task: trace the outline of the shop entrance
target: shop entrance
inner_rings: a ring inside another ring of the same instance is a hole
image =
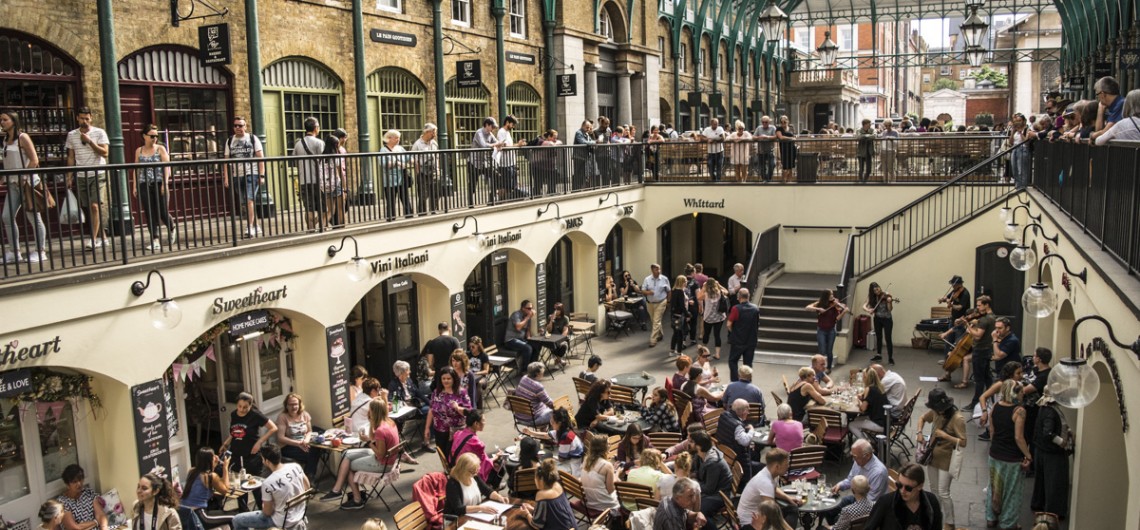
[[[509,300],[508,294],[507,267],[508,255],[506,250],[493,253],[482,260],[471,273],[465,282],[464,287],[468,323],[467,337],[480,336],[486,344],[501,344],[509,315],[507,304]]]
[[[661,243],[663,273],[671,279],[683,274],[684,264],[703,263],[705,275],[716,278],[724,285],[734,263],[746,263],[751,256],[753,244],[751,231],[733,219],[715,214],[695,213],[678,217],[658,228],[658,233]]]
[[[397,360],[404,360],[411,363],[418,353],[419,344],[418,327],[415,322],[418,311],[417,283],[409,276],[399,275],[388,279],[373,288],[353,309],[346,321],[350,351],[353,352],[353,363],[367,367],[368,373],[382,381],[389,381],[392,377],[392,365]]]
[[[546,302],[547,314],[553,311],[554,305],[559,302],[563,303],[565,313],[573,312],[573,244],[568,236],[564,236],[553,246],[546,259],[547,291]]]

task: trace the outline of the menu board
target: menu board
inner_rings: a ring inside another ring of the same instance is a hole
[[[464,298],[464,292],[451,294],[451,333],[453,337],[457,339],[464,348],[466,348],[466,308]]]
[[[547,285],[546,262],[539,262],[536,267],[536,299],[534,302],[536,313],[536,321],[541,329],[545,324],[547,315]]]
[[[605,303],[606,287],[605,278],[606,280],[606,270],[605,266],[606,262],[605,257],[605,245],[598,245],[598,303],[601,304]]]
[[[179,429],[179,423],[177,411],[177,403],[175,399],[175,390],[172,382],[163,377],[162,381],[165,411],[167,422],[169,435],[172,439],[177,436]]]
[[[136,445],[139,468],[139,474],[153,473],[168,478],[171,462],[169,444],[170,437],[166,411],[165,385],[161,378],[131,387],[131,407],[134,412]]]
[[[350,359],[347,358],[345,323],[341,323],[330,327],[326,328],[326,337],[328,356],[330,387],[330,400],[333,419],[348,414],[350,405],[349,398],[350,374],[348,363]]]

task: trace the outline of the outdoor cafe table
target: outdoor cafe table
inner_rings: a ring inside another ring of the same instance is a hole
[[[633,389],[640,392],[644,399],[648,387],[656,384],[657,380],[655,376],[644,374],[646,373],[623,373],[610,377],[611,383]]]
[[[489,530],[493,529],[516,530],[532,530],[529,524],[525,513],[520,504],[525,503],[534,505],[532,501],[520,501],[517,499],[511,499],[516,505],[516,506],[504,512],[505,522],[505,526],[500,526],[485,522],[469,516],[465,516],[459,517],[456,528],[461,528],[470,523],[467,530]]]
[[[643,432],[648,432],[653,426],[637,412],[627,412],[623,415],[619,415],[604,421],[598,422],[595,427],[599,432],[612,435],[623,435],[627,432],[629,425],[636,423]]]
[[[840,501],[839,497],[824,496],[822,497],[817,494],[809,499],[805,504],[799,507],[800,518],[803,528],[814,528],[825,513],[834,509],[839,505]]]
[[[751,441],[754,446],[767,446],[770,434],[770,427],[758,427],[753,429],[751,436]]]
[[[554,356],[560,344],[565,343],[568,350],[569,346],[569,337],[561,334],[553,334],[547,335],[541,334],[527,338],[528,342],[536,345],[542,349],[549,352],[551,356]],[[534,358],[541,360],[543,356],[539,355]]]
[[[583,338],[581,342],[585,342],[585,351],[591,355],[594,353],[592,349],[591,338],[594,334],[596,323],[592,322],[576,321],[570,321],[569,325],[571,329],[571,335],[577,335],[581,334]]]

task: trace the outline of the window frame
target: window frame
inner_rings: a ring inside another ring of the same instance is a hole
[[[451,0],[451,21],[452,25],[467,27],[472,27],[472,16],[473,12],[472,7],[472,0]],[[457,6],[463,7],[461,14],[463,15],[464,19],[460,19],[456,18]]]
[[[682,73],[687,73],[687,46],[683,41],[680,45],[680,58],[679,71]]]
[[[398,14],[402,14],[402,0],[376,0],[376,9],[379,11],[394,13]],[[387,2],[391,2],[395,3],[395,6],[384,5]]]
[[[510,36],[515,38],[526,39],[527,35],[526,0],[508,0],[508,28]],[[516,20],[518,26],[521,31],[516,31]],[[516,7],[520,9],[517,12]]]

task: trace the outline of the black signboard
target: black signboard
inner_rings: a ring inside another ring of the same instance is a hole
[[[561,74],[556,76],[557,78],[557,96],[562,97],[577,96],[576,74]]]
[[[508,62],[531,65],[536,64],[536,57],[533,55],[509,51],[505,51],[505,60]]]
[[[606,287],[605,282],[606,276],[605,263],[606,259],[605,250],[605,245],[598,245],[598,280],[599,304],[605,303]]]
[[[229,319],[229,333],[231,337],[238,337],[265,330],[270,325],[270,314],[265,310],[252,311],[233,317]]]
[[[763,102],[757,99],[751,101],[751,108],[754,113],[759,114],[763,114]]]
[[[473,88],[481,86],[481,68],[479,60],[457,61],[457,83],[460,88]]]
[[[784,103],[778,103],[775,107],[775,116],[772,117],[774,121],[779,119],[777,117],[787,114],[787,105]]]
[[[167,404],[162,378],[131,387],[131,409],[134,414],[136,445],[139,469],[139,474],[153,473],[165,477],[170,477],[171,460],[169,447],[170,433],[167,418]]]
[[[714,93],[709,95],[709,106],[715,113],[718,108],[722,106],[722,94]]]
[[[177,412],[177,405],[173,382],[163,378],[162,380],[164,403],[165,401],[165,413],[167,417],[168,432],[171,439],[175,438],[179,430],[179,422]]]
[[[15,396],[32,390],[31,375],[31,371],[27,369],[16,370],[0,373],[0,398],[6,398]]]
[[[402,46],[413,47],[417,46],[417,37],[413,34],[372,28],[369,33],[371,40],[378,43],[391,44]]]
[[[223,23],[199,27],[199,53],[202,66],[225,64],[231,64],[230,38],[228,24]]]
[[[1093,70],[1094,76],[1097,80],[1103,77],[1110,76],[1113,74],[1113,63],[1109,62],[1095,62]]]
[[[505,250],[501,250],[493,253],[491,257],[491,265],[498,265],[507,263],[508,259],[508,252]]]
[[[539,262],[536,266],[536,298],[534,303],[536,314],[536,321],[540,323],[540,327],[546,320],[547,312],[547,281],[546,266],[545,262]]]
[[[451,334],[466,348],[466,308],[464,298],[464,292],[451,294]]]
[[[345,325],[342,323],[326,328],[326,339],[329,369],[330,392],[332,417],[336,418],[348,414],[350,405],[349,396],[350,377],[349,366],[350,359],[347,355]]]
[[[1070,90],[1084,90],[1085,86],[1086,80],[1084,76],[1073,76],[1069,78],[1068,82]]]
[[[411,290],[414,285],[414,283],[411,277],[406,275],[400,275],[389,278],[387,281],[388,294],[393,294],[405,291]]]
[[[687,98],[691,109],[695,109],[691,112],[698,113],[702,103],[702,94],[699,92],[687,92]]]

